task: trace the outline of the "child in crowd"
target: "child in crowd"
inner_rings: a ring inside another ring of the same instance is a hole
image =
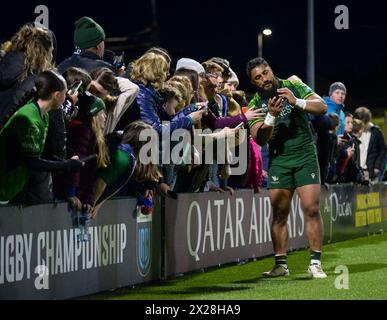
[[[337,168],[338,146],[338,139],[336,133],[339,127],[339,120],[340,122],[338,115],[334,113],[330,113],[329,112],[328,117],[330,117],[332,121],[332,125],[329,129],[329,141],[327,150],[328,154],[328,160],[329,164],[328,173],[325,181],[330,184],[335,183],[336,183],[337,179]]]
[[[102,99],[105,103],[106,109],[102,114],[104,119],[103,122],[103,129],[104,135],[110,134],[115,130],[117,125],[126,111],[128,110],[138,94],[139,87],[128,79],[121,77],[116,77],[114,73],[109,69],[104,67],[93,70],[91,73],[92,83],[91,81],[90,92]]]
[[[140,121],[136,121],[128,125],[121,136],[117,137],[117,144],[111,149],[110,163],[107,167],[99,171],[98,177],[95,184],[95,200],[91,214],[92,218],[95,218],[104,202],[116,194],[127,185],[128,189],[128,194],[137,198],[143,214],[147,214],[151,213],[153,204],[153,192],[162,177],[155,164],[145,164],[140,157],[140,150],[147,143],[140,140],[140,134],[145,130],[153,130],[151,126]]]
[[[95,156],[95,158],[90,160],[79,172],[65,175],[61,174],[56,174],[54,181],[55,196],[59,199],[67,199],[74,210],[81,210],[82,204],[86,204],[89,211],[94,203],[94,192],[93,188],[96,176],[97,169],[105,168],[109,163],[109,156],[102,129],[101,118],[97,116],[105,107],[104,102],[99,98],[86,91],[85,92],[83,87],[78,97],[78,112],[76,116],[68,125],[66,129],[67,133],[67,141],[66,146],[68,155],[78,155],[81,159],[83,158]],[[74,81],[77,79],[81,80],[87,77],[87,73],[81,69],[73,69],[71,80]]]
[[[49,118],[48,112],[56,109],[63,104],[67,93],[67,86],[64,78],[60,75],[53,71],[45,71],[36,77],[35,82],[35,89],[26,96],[27,103],[18,110],[7,122],[4,127],[0,132],[0,203],[7,203],[20,193],[29,179],[32,171],[51,171],[62,170],[66,171],[79,170],[83,164],[75,154],[72,159],[63,161],[51,161],[43,159],[41,157],[46,138],[48,128]]]

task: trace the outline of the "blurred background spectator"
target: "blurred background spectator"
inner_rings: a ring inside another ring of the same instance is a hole
[[[360,164],[365,174],[370,180],[375,182],[380,180],[382,178],[385,165],[385,158],[386,146],[383,134],[379,127],[375,126],[372,122],[372,114],[368,107],[360,107],[355,110],[355,117],[364,123],[364,129],[359,139],[361,140],[360,149]]]
[[[4,58],[0,62],[0,129],[17,109],[21,107],[20,100],[33,88],[35,77],[42,72],[53,68],[54,34],[50,31],[40,27],[36,27],[33,23],[23,25],[7,44]]]

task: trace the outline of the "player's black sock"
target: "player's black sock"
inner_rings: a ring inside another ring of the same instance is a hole
[[[317,264],[321,263],[321,251],[317,251],[311,250],[310,252],[311,260],[311,264],[312,264],[319,263]]]
[[[285,254],[281,254],[283,255],[275,255],[275,264],[278,265],[282,265],[287,267],[287,255]]]

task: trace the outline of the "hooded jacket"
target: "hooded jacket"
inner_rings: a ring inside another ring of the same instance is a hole
[[[76,52],[69,58],[65,60],[58,65],[58,70],[62,75],[68,68],[75,67],[83,69],[90,73],[92,71],[98,68],[102,67],[106,67],[114,71],[113,66],[107,62],[103,60],[96,54],[92,52],[88,51],[81,51],[80,53]]]
[[[151,85],[146,86],[140,83],[139,85],[139,92],[130,109],[124,114],[116,128],[119,130],[123,130],[127,124],[137,120],[140,120],[152,126],[158,133],[161,137],[163,132],[169,131],[171,133],[175,130],[180,128],[189,129],[192,127],[192,123],[191,118],[186,115],[187,110],[184,109],[177,114],[171,119],[167,115],[163,108],[164,99]],[[169,124],[162,124],[162,121],[170,121]],[[192,112],[194,110],[188,110]]]
[[[8,115],[10,111],[18,105],[20,100],[26,93],[32,89],[34,85],[35,75],[28,76],[25,80],[20,83],[19,78],[23,71],[25,56],[23,52],[17,51],[10,51],[0,62],[0,122]]]
[[[343,110],[345,106],[342,103],[341,105],[337,104],[330,99],[329,97],[325,96],[323,98],[326,103],[328,107],[328,113],[336,113],[339,117],[340,122],[339,123],[339,128],[337,132],[335,133],[338,135],[344,135],[345,133],[345,115],[343,111]]]

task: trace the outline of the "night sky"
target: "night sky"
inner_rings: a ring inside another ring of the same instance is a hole
[[[273,36],[264,39],[263,55],[278,76],[283,78],[295,74],[306,80],[307,0],[283,1],[248,1],[240,0],[231,2],[219,1],[179,1],[157,0],[157,21],[159,28],[159,35],[155,40],[148,36],[132,36],[152,25],[151,0],[132,1],[124,0],[97,2],[68,0],[70,1],[34,1],[21,4],[15,1],[7,4],[7,13],[2,13],[0,42],[8,39],[25,22],[35,20],[34,8],[41,3],[47,5],[50,11],[50,28],[56,33],[58,44],[57,63],[71,55],[73,48],[72,40],[75,21],[83,15],[90,16],[103,26],[108,37],[131,36],[130,44],[131,48],[127,53],[128,60],[138,57],[152,42],[169,50],[175,62],[181,57],[188,57],[203,61],[213,56],[223,57],[229,60],[233,69],[237,72],[241,82],[240,89],[253,93],[254,89],[250,84],[245,73],[245,66],[248,60],[257,56],[257,31],[265,25],[273,29]],[[387,21],[384,1],[353,1],[315,0],[315,33],[316,91],[321,95],[326,95],[330,82],[343,81],[348,89],[347,109],[352,110],[362,104],[368,105],[372,109],[379,108],[384,109],[387,104],[387,88],[384,80],[387,73]],[[337,5],[346,5],[349,9],[349,30],[337,30],[334,25],[336,17],[334,10]]]

